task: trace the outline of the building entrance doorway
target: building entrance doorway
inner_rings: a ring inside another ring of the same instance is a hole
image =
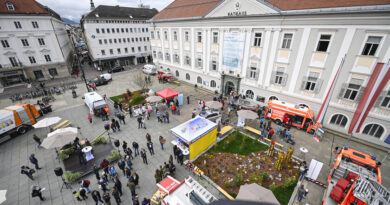
[[[236,91],[234,90],[235,88],[235,86],[233,82],[229,81],[227,81],[225,87],[225,95],[230,95],[232,91]]]

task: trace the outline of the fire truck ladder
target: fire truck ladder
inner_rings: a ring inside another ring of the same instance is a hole
[[[365,202],[370,205],[381,205],[390,204],[390,193],[385,187],[378,183],[374,181],[368,179],[364,179],[360,178],[356,183],[354,190],[354,196]]]

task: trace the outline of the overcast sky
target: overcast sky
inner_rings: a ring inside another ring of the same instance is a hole
[[[84,14],[90,11],[90,0],[36,0],[40,3],[52,9],[56,12],[63,17],[73,20],[79,20],[82,14]],[[140,0],[93,0],[96,7],[100,5],[111,5],[113,6],[118,5],[122,6],[135,7],[139,4]],[[142,3],[146,5],[150,5],[151,8],[155,8],[160,11],[172,2],[174,0],[142,0]]]

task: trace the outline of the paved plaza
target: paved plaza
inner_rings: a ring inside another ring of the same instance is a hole
[[[54,168],[64,165],[57,160],[55,150],[38,149],[32,137],[35,132],[42,140],[48,131],[44,129],[32,129],[27,134],[19,136],[0,145],[0,159],[2,163],[0,167],[0,189],[8,190],[6,204],[95,204],[91,198],[84,202],[77,202],[70,192],[80,186],[72,183],[72,190],[64,189],[61,193],[62,180],[54,174]],[[145,134],[150,132],[156,155],[151,156],[148,151],[148,165],[144,165],[139,155],[133,161],[134,171],[140,175],[140,186],[135,190],[142,200],[144,196],[150,198],[156,190],[154,175],[156,169],[165,162],[168,162],[169,155],[172,154],[172,147],[169,142],[175,138],[168,130],[191,118],[192,108],[198,108],[197,100],[201,99],[207,101],[213,98],[214,94],[200,89],[196,92],[192,86],[185,84],[178,85],[172,84],[160,84],[153,78],[154,82],[152,88],[158,91],[168,87],[190,96],[191,101],[190,105],[185,104],[181,109],[181,116],[171,115],[171,119],[169,124],[158,123],[154,115],[147,123],[147,129],[138,129],[136,119],[127,117],[126,124],[121,126],[121,132],[117,132],[110,135],[112,139],[126,140],[129,145],[133,141],[137,141],[141,147],[147,148]],[[80,97],[72,98],[69,91],[64,94],[55,96],[57,100],[52,103],[54,111],[44,117],[58,116],[65,120],[71,121],[73,127],[80,127],[80,136],[91,139],[98,135],[104,130],[102,120],[95,117],[91,125],[87,118],[88,110],[81,97],[86,91],[85,85],[79,84],[76,91]],[[334,157],[331,152],[335,146],[342,146],[347,144],[346,139],[335,135],[327,134],[321,143],[315,141],[312,136],[293,128],[292,133],[296,142],[295,147],[295,154],[309,162],[313,158],[325,163],[318,180],[325,183],[329,172],[329,163]],[[98,87],[97,92],[102,95],[113,96],[124,93],[127,88],[133,91],[139,89],[132,79],[133,74],[140,71],[135,69],[113,74],[113,81],[108,85]],[[20,174],[20,167],[24,165],[33,166],[27,158],[34,152],[42,169],[35,174],[35,180],[31,181],[27,176]],[[309,190],[309,196],[303,201],[312,204],[320,204],[323,191],[322,187],[309,182],[305,182]],[[378,159],[383,159],[385,152],[379,149],[351,141],[348,146],[368,153],[376,155]],[[43,195],[48,199],[42,202],[37,198],[31,198],[31,184],[47,188]],[[131,204],[130,190],[126,187],[127,180],[119,171],[120,180],[123,186],[124,194],[121,198],[124,204]],[[390,165],[388,161],[383,163],[382,170],[383,183],[386,187],[390,188]],[[176,178],[181,181],[190,174],[185,168],[177,164]],[[92,189],[99,190],[97,186],[95,176],[92,174],[85,178],[91,180]],[[158,139],[160,135],[167,139],[164,152],[160,147]],[[307,147],[310,153],[303,155],[298,151],[300,147]],[[2,99],[0,102],[3,107],[12,104],[9,99]],[[258,120],[246,122],[257,129]],[[284,150],[288,149],[288,145],[280,140],[275,140],[285,145]],[[236,124],[234,114],[231,118],[231,123]],[[218,197],[224,197],[212,191]],[[110,203],[115,203],[113,197]],[[36,100],[29,100],[35,104]]]

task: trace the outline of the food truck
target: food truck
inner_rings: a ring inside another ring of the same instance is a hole
[[[209,120],[199,116],[194,118],[172,129],[171,128],[171,133],[176,136],[177,139],[172,141],[171,143],[179,148],[182,152],[185,157],[192,161],[193,160],[208,148],[216,141],[217,133],[217,124]]]
[[[153,196],[151,200],[154,204],[160,205],[165,205],[172,204],[176,205],[195,204],[208,204],[218,200],[215,196],[214,196],[207,190],[198,182],[189,176],[183,181],[181,182],[170,176],[168,176],[156,185],[159,189]]]

